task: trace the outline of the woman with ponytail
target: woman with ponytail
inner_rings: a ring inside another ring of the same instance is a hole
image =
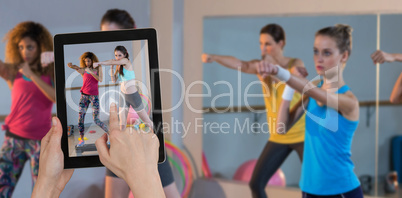
[[[321,29],[315,34],[314,51],[314,57],[315,67],[320,80],[313,82],[297,75],[293,75],[280,67],[264,61],[260,63],[260,74],[274,76],[282,81],[286,82],[287,86],[282,96],[284,99],[281,104],[277,124],[281,126],[277,128],[279,133],[286,133],[286,129],[292,126],[305,111],[305,134],[304,151],[300,187],[303,192],[303,198],[332,197],[355,198],[363,198],[359,180],[354,172],[354,165],[351,159],[351,146],[353,137],[359,122],[359,101],[344,81],[343,74],[346,63],[351,54],[352,44],[351,27],[347,25],[336,25]],[[289,99],[295,89],[308,97],[289,112]]]
[[[130,104],[136,112],[140,118],[148,127],[153,128],[153,123],[150,119],[145,109],[140,95],[135,85],[135,77],[134,68],[132,64],[129,59],[129,55],[126,48],[123,46],[117,46],[114,51],[115,59],[99,62],[94,63],[95,68],[101,65],[111,65],[111,77],[113,82],[117,82],[117,77],[121,83],[120,89],[122,94],[120,94],[119,109],[120,126],[121,130],[124,130],[126,126],[127,116],[129,110]],[[116,71],[114,69],[115,65],[117,65]]]

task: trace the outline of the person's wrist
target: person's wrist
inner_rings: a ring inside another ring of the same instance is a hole
[[[156,164],[155,167],[151,166],[145,166],[144,168],[140,168],[130,169],[131,171],[126,173],[125,177],[127,184],[129,184],[130,188],[132,186],[138,185],[138,181],[140,181],[142,183],[148,181],[150,181],[155,177],[159,178],[159,174]]]
[[[56,182],[47,182],[38,178],[38,179],[35,185],[34,190],[32,194],[32,198],[56,198],[60,196],[61,192],[61,190],[60,190],[55,186]]]
[[[272,71],[272,75],[277,75],[278,73],[278,71],[280,66],[279,65],[275,65],[274,69]]]
[[[388,62],[394,62],[396,59],[397,54],[390,54],[391,60]]]
[[[272,72],[273,75],[280,80],[286,82],[290,79],[291,75],[289,71],[283,68],[278,65],[274,65],[277,67]],[[276,69],[276,74],[275,75],[275,71]]]
[[[214,62],[215,60],[215,55],[211,54],[208,55],[209,57],[210,62]]]
[[[286,85],[282,95],[282,99],[287,101],[291,101],[293,97],[295,90],[289,86],[287,85]]]
[[[134,197],[140,196],[149,197],[165,197],[159,174],[157,168],[156,164],[155,163],[155,168],[151,169],[141,169],[143,170],[142,172],[140,168],[139,170],[139,174],[137,175],[131,175],[128,182],[126,181],[132,191]],[[150,186],[154,187],[151,189],[149,189],[149,185]]]

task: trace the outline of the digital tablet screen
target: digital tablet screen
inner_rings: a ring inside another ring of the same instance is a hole
[[[165,158],[161,109],[161,102],[156,35],[155,29],[136,29],[115,31],[60,34],[55,36],[56,91],[57,109],[57,115],[60,119],[64,128],[62,143],[62,148],[65,158],[65,168],[73,168],[101,166],[95,144],[96,140],[109,131],[109,109],[111,104],[116,103],[118,110],[119,124],[121,128],[132,127],[146,131],[152,131],[156,133],[160,141],[159,162],[163,162]]]

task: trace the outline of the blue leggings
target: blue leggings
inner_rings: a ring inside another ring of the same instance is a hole
[[[363,198],[363,193],[361,187],[361,186],[358,187],[348,192],[336,195],[323,196],[319,195],[314,195],[303,192],[302,193],[302,198]]]

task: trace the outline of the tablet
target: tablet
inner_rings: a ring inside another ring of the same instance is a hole
[[[64,155],[64,168],[77,168],[102,166],[95,145],[95,141],[104,134],[108,132],[109,120],[109,108],[111,103],[116,103],[118,108],[120,126],[150,129],[146,126],[153,126],[153,130],[157,135],[160,143],[159,152],[159,163],[164,162],[166,156],[165,151],[163,129],[160,86],[156,33],[155,29],[134,29],[128,30],[89,32],[60,34],[54,36],[56,104],[57,115],[63,125],[63,133],[61,145]],[[102,66],[96,67],[96,62],[103,62]],[[126,58],[126,63],[122,60]]]

